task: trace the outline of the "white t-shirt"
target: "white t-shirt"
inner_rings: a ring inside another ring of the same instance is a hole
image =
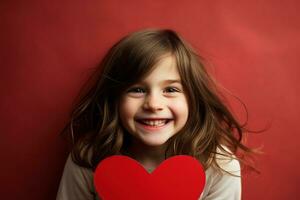
[[[93,170],[79,166],[73,162],[70,155],[69,156],[65,165],[56,200],[100,200],[95,190],[93,183]],[[202,194],[198,200],[241,200],[241,177],[237,177],[230,175],[226,173],[220,174],[215,172],[213,168],[209,168],[205,171],[206,177],[206,183]],[[219,155],[217,157],[217,161],[222,168],[231,173],[235,175],[240,176],[240,165],[238,161],[234,159],[229,159]]]

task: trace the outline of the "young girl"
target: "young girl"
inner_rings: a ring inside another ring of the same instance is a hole
[[[214,83],[204,67],[202,60],[188,44],[175,32],[171,30],[143,30],[129,35],[123,38],[112,47],[101,62],[92,85],[73,110],[72,117],[63,132],[69,132],[74,143],[72,151],[67,160],[57,196],[57,200],[84,200],[101,199],[95,191],[93,184],[93,172],[100,161],[107,157],[114,155],[126,155],[141,163],[148,172],[152,172],[163,160],[175,155],[189,155],[198,159],[204,167],[206,175],[206,184],[200,200],[215,200],[219,199],[232,200],[241,200],[241,187],[240,166],[239,161],[245,161],[237,157],[237,153],[243,153],[247,154],[255,152],[241,143],[244,129],[234,117],[221,100]]]

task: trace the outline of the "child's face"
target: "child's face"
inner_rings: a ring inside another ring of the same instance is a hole
[[[119,107],[120,111],[120,117],[123,125],[130,134],[143,143],[150,146],[156,146],[165,144],[167,140],[177,133],[181,129],[182,129],[186,122],[188,117],[188,104],[177,68],[175,59],[171,56],[167,56],[162,59],[155,67],[153,71],[143,80],[128,88],[124,93],[121,98]]]

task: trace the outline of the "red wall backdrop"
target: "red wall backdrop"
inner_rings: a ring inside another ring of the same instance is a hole
[[[243,200],[263,199],[267,200],[300,199],[299,191],[300,179],[299,143],[300,137],[299,123],[300,61],[300,33],[299,0],[247,1],[230,0],[224,1],[187,0],[183,1],[133,0],[124,1],[108,0],[92,0],[88,1],[66,0],[39,1],[35,0],[19,1],[2,0],[0,4],[0,67],[1,92],[0,105],[0,153],[1,157],[0,172],[0,199],[55,199],[56,193],[67,153],[66,144],[58,134],[67,119],[71,104],[78,91],[80,86],[89,74],[89,70],[97,64],[105,51],[118,39],[129,32],[148,27],[173,28],[181,34],[212,63],[216,79],[229,91],[240,98],[247,105],[249,113],[249,124],[252,129],[260,129],[268,125],[272,126],[262,134],[254,134],[247,139],[252,146],[263,145],[266,154],[259,158],[257,165],[261,171],[261,175],[245,174],[243,181]],[[245,114],[240,104],[232,97],[228,96],[240,119],[245,119]]]

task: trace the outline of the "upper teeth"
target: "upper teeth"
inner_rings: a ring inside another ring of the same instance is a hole
[[[165,124],[167,120],[142,120],[143,123],[153,126],[157,126],[164,125]]]

